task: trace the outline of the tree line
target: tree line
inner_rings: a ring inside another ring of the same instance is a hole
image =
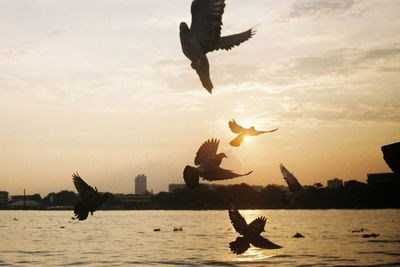
[[[127,202],[112,193],[107,193],[111,197],[106,202],[103,208],[106,209],[191,209],[195,210],[210,209],[227,209],[230,204],[234,204],[240,209],[341,209],[400,208],[400,182],[380,183],[370,185],[354,180],[346,182],[343,186],[336,188],[323,187],[319,182],[311,186],[304,186],[305,190],[301,194],[297,195],[293,204],[288,204],[283,201],[286,188],[278,185],[267,185],[260,190],[256,190],[252,187],[244,183],[234,185],[217,187],[213,189],[209,189],[207,185],[201,184],[195,189],[182,188],[170,193],[166,192],[161,192],[148,198],[148,201],[142,202]],[[57,193],[51,193],[44,197],[41,201],[43,208],[54,207],[73,206],[79,197],[75,192],[63,190]]]

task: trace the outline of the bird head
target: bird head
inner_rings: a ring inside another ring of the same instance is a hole
[[[189,31],[189,27],[188,26],[185,22],[181,22],[180,25],[179,29],[180,27],[180,32],[185,32]]]

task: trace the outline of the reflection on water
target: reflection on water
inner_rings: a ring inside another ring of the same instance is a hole
[[[274,251],[268,250],[264,250],[253,247],[250,247],[244,254],[244,256],[240,257],[237,258],[238,261],[243,262],[254,262],[262,260],[265,260],[273,257]]]
[[[249,223],[258,216],[267,216],[266,232],[261,235],[284,247],[278,250],[265,250],[253,247],[242,255],[235,255],[230,252],[228,243],[236,239],[237,234],[230,224],[227,211],[98,211],[86,221],[80,222],[71,219],[72,211],[0,211],[0,265],[45,265],[49,266],[64,265],[111,265],[115,266],[138,265],[209,265],[242,266],[250,263],[254,266],[262,266],[269,264],[284,266],[298,266],[303,265],[326,266],[349,265],[355,266],[366,265],[400,265],[400,210],[239,210]],[[371,239],[361,238],[364,233],[379,233],[379,237]],[[306,237],[299,240],[291,237],[298,231]],[[351,230],[365,228],[363,233],[352,233]],[[174,231],[174,228],[181,226],[184,231]],[[160,228],[160,232],[153,232],[154,228]]]

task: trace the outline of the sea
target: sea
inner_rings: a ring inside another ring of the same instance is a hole
[[[149,211],[97,211],[85,221],[73,220],[73,211],[20,211],[0,210],[0,266],[229,266],[394,266],[400,266],[400,210],[393,209],[383,210],[239,210],[248,223],[259,216],[265,216],[267,220],[265,231],[262,235],[283,248],[275,250],[269,250],[252,247],[242,255],[234,255],[229,248],[229,243],[235,240],[238,235],[233,228],[226,210],[188,211],[153,210]],[[380,235],[376,237],[364,238],[363,235],[372,233]],[[292,238],[298,232],[305,238]]]

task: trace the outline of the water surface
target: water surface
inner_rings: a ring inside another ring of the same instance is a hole
[[[73,211],[0,211],[0,265],[11,266],[68,266],[72,265],[115,266],[138,265],[142,266],[155,265],[196,265],[241,266],[247,265],[258,266],[272,265],[285,266],[400,266],[400,210],[249,210],[241,212],[248,222],[259,216],[267,216],[266,232],[262,235],[283,248],[278,250],[265,250],[252,247],[244,254],[239,256],[230,252],[228,244],[238,236],[230,224],[227,211],[98,211],[82,223],[72,219]],[[366,233],[378,233],[379,237],[366,239],[361,236]],[[298,231],[306,237],[299,239],[291,238]],[[350,231],[365,228],[364,233],[354,233]],[[174,232],[172,228],[181,226],[183,231]],[[154,228],[160,228],[160,232],[153,232]]]

